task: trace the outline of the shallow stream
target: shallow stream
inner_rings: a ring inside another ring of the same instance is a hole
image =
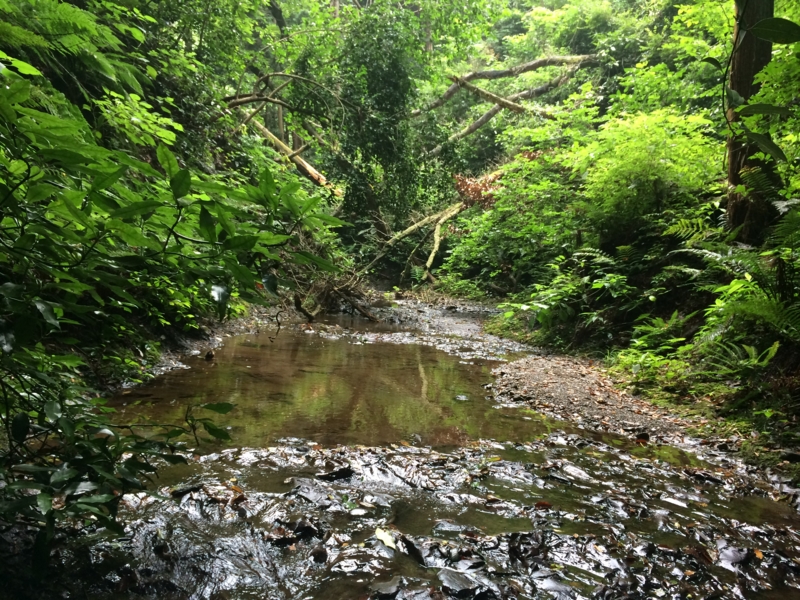
[[[635,440],[594,434],[517,409],[494,407],[491,370],[503,356],[518,355],[520,347],[480,335],[465,317],[463,327],[443,332],[366,327],[353,321],[283,331],[275,339],[266,334],[230,338],[211,361],[187,359],[186,366],[120,395],[114,402],[126,421],[179,422],[189,404],[232,401],[235,411],[215,419],[228,427],[233,440],[227,447],[204,442],[190,457],[189,465],[164,467],[156,484],[161,496],[130,496],[125,503],[126,536],[121,539],[91,533],[62,553],[63,565],[73,568],[83,596],[94,598],[240,599],[651,598],[800,598],[800,519],[772,482],[760,481],[747,469],[722,452],[698,453],[668,446],[639,445]]]

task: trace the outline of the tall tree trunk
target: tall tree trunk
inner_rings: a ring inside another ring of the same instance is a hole
[[[754,81],[755,76],[771,61],[772,43],[761,39],[746,31],[759,21],[774,16],[774,0],[736,0],[737,21],[733,37],[735,48],[731,63],[729,87],[747,101],[758,92],[759,87]],[[771,218],[770,205],[756,194],[746,195],[736,193],[735,188],[742,183],[742,172],[748,169],[763,168],[763,164],[750,157],[757,150],[745,140],[729,136],[727,147],[729,190],[727,212],[728,224],[730,228],[742,227],[738,239],[746,243],[759,243]],[[729,121],[738,121],[738,115],[731,107],[728,111]]]

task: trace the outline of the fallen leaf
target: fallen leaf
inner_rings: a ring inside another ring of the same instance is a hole
[[[390,533],[380,528],[376,528],[375,533],[376,538],[386,545],[388,547],[392,549],[397,549],[393,538]]]

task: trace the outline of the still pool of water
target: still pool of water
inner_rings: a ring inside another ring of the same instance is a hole
[[[273,340],[267,334],[232,337],[217,351],[214,362],[198,357],[185,361],[190,368],[172,371],[141,387],[125,391],[112,402],[126,422],[142,418],[157,423],[180,424],[188,405],[229,401],[237,407],[225,417],[204,413],[229,428],[233,446],[264,447],[284,437],[302,438],[324,445],[347,444],[380,445],[405,441],[435,446],[459,445],[475,439],[522,440],[547,430],[539,419],[520,418],[517,410],[494,410],[491,395],[491,368],[499,363],[480,359],[467,361],[430,346],[389,343],[364,343],[352,338],[331,339],[295,330],[285,330]]]

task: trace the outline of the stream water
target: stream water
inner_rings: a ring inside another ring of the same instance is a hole
[[[215,420],[228,426],[233,442],[225,446],[203,443],[187,464],[163,468],[155,485],[161,496],[135,495],[125,500],[126,536],[120,539],[90,532],[61,552],[61,562],[74,574],[74,596],[95,598],[236,599],[653,598],[800,598],[800,517],[772,484],[754,479],[745,468],[722,453],[700,455],[671,447],[639,446],[636,441],[593,434],[519,410],[494,407],[491,370],[502,352],[519,350],[468,331],[448,336],[391,330],[344,330],[338,323],[311,330],[285,330],[274,340],[266,334],[233,338],[217,351],[215,360],[188,359],[187,366],[120,395],[113,403],[127,421],[179,422],[189,403],[233,402],[235,411]]]

